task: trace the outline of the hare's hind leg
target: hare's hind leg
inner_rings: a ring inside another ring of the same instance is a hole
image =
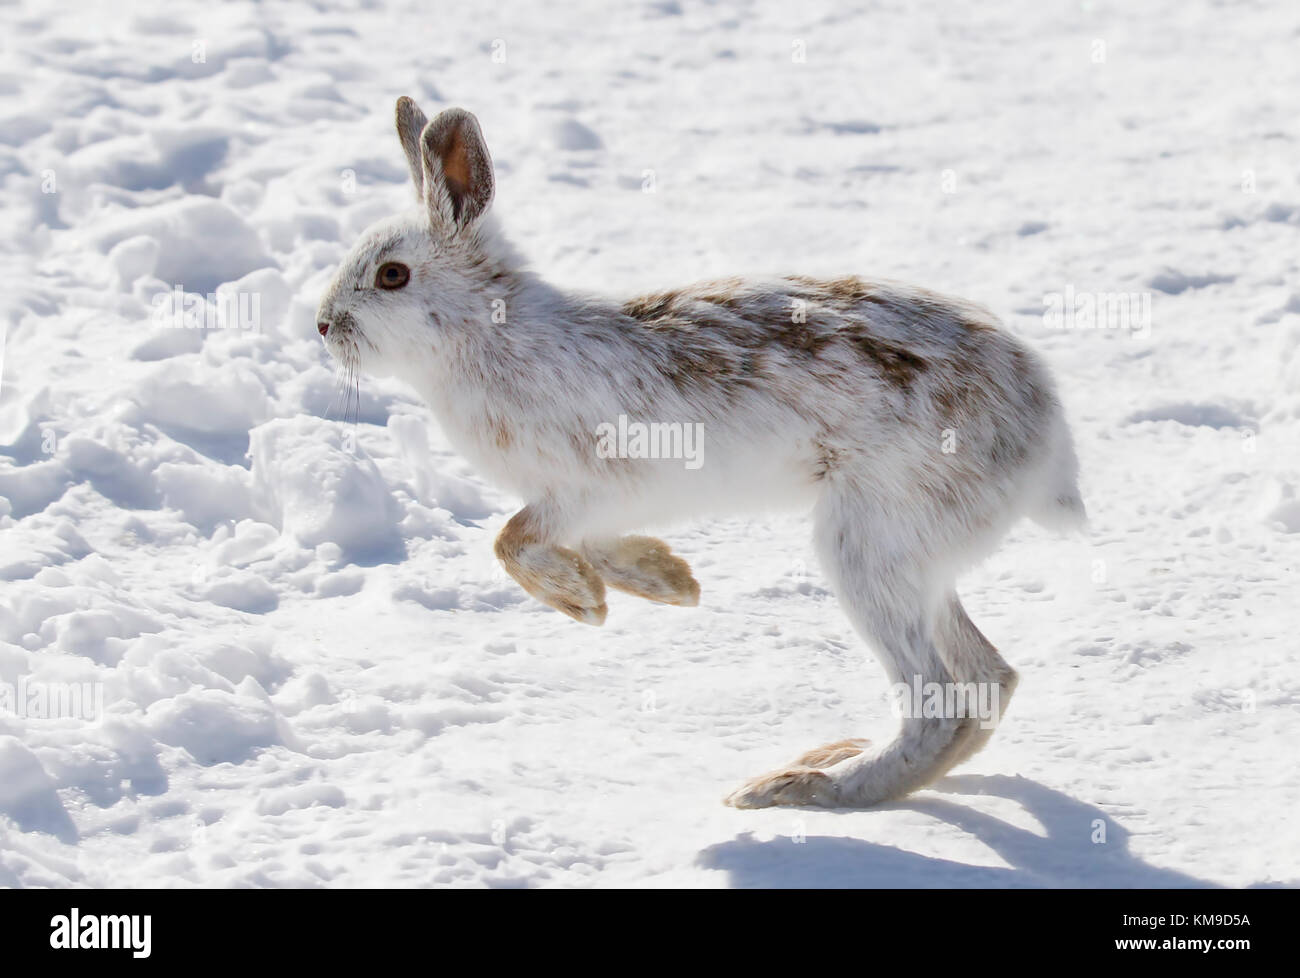
[[[577,552],[554,543],[555,527],[551,526],[543,510],[530,506],[517,513],[509,520],[496,539],[495,553],[507,572],[535,599],[583,623],[603,625],[607,612],[604,583],[589,561]]]
[[[816,521],[817,544],[822,560],[850,620],[879,656],[890,682],[912,688],[948,690],[960,684],[1000,683],[1014,676],[987,643],[976,645],[965,624],[955,624],[947,588],[932,580],[921,560],[925,541],[909,534],[906,525],[873,501],[836,487],[819,500]],[[826,807],[862,807],[897,798],[928,784],[971,753],[987,738],[978,716],[965,711],[905,711],[898,737],[875,748],[856,742],[842,742],[806,754],[796,764],[749,781],[726,799],[728,804],[746,809],[776,805],[818,805]]]
[[[672,554],[667,544],[660,540],[644,536],[625,536],[613,540],[591,541],[583,544],[581,551],[607,585],[652,601],[679,606],[696,606],[699,602],[700,589],[687,562]]]
[[[937,619],[937,639],[946,664],[958,683],[976,685],[976,691],[983,704],[990,708],[987,715],[981,715],[978,726],[962,745],[954,764],[966,760],[985,746],[1002,718],[1019,681],[1018,673],[1003,658],[967,615],[955,592],[949,591]]]

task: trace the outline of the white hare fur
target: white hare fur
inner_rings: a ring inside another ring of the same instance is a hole
[[[490,159],[475,117],[453,108],[429,122],[411,99],[397,103],[397,127],[420,207],[369,228],[346,258],[319,307],[319,327],[328,350],[346,370],[400,377],[426,399],[447,437],[487,478],[526,501],[496,539],[497,557],[530,595],[584,623],[604,622],[606,585],[669,604],[695,605],[700,592],[688,566],[657,539],[626,534],[695,517],[792,506],[812,509],[816,550],[849,620],[879,656],[891,683],[995,683],[1001,710],[1014,690],[1017,675],[967,617],[953,588],[957,572],[986,556],[1021,515],[1061,529],[1083,522],[1074,451],[1051,378],[1041,361],[980,307],[894,282],[793,277],[711,282],[623,302],[560,291],[526,269],[489,214],[494,184]],[[969,716],[905,717],[897,738],[879,747],[854,739],[811,751],[789,767],[749,781],[727,798],[737,808],[775,805],[868,806],[919,789],[982,747],[992,730]],[[703,465],[691,469],[680,461],[600,457],[596,431],[622,415],[635,421],[704,425]]]

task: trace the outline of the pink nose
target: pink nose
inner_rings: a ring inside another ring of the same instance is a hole
[[[317,327],[319,332],[321,336],[325,336],[329,329],[329,323],[325,322],[318,322]]]

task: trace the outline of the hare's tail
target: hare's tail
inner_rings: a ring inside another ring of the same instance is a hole
[[[1016,686],[1017,674],[968,618],[949,582],[932,578],[925,541],[866,495],[840,489],[822,496],[816,518],[816,545],[851,624],[872,645],[900,699],[901,727],[894,740],[874,748],[863,741],[844,742],[805,755],[793,766],[750,781],[727,799],[735,807],[762,807],[779,804],[862,807],[897,798],[926,785],[981,748],[991,735]]]
[[[1053,417],[1043,464],[1035,481],[1031,501],[1027,509],[1027,516],[1046,528],[1063,532],[1080,529],[1087,524],[1087,512],[1077,484],[1078,465],[1069,429],[1059,412]]]

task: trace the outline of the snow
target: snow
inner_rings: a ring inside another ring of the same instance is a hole
[[[1300,340],[1297,8],[1192,2],[950,5],[642,3],[612,17],[602,5],[259,4],[139,3],[79,7],[29,0],[0,9],[0,653],[0,689],[43,691],[0,710],[0,886],[1233,886],[1300,883],[1294,736],[1300,701],[1295,575],[1300,553]],[[1057,539],[1026,524],[961,585],[966,607],[1023,677],[1006,722],[983,753],[930,790],[873,811],[728,810],[719,801],[736,784],[830,740],[890,734],[885,677],[844,619],[813,560],[804,514],[683,527],[668,538],[704,586],[701,607],[680,610],[613,595],[605,628],[585,628],[529,600],[493,561],[490,541],[517,504],[455,456],[410,391],[372,378],[341,393],[314,326],[317,298],[358,231],[411,198],[391,111],[401,93],[431,112],[458,103],[478,114],[498,168],[496,211],[535,265],[563,285],[631,293],[734,272],[851,273],[904,279],[985,303],[1050,360],[1077,436],[1092,527],[1087,539]],[[1068,294],[1146,295],[1148,329],[1049,328],[1044,299]],[[102,715],[32,709],[46,694],[86,684],[103,692]],[[178,287],[210,329],[162,323]],[[259,300],[249,329],[227,315],[241,296]]]

